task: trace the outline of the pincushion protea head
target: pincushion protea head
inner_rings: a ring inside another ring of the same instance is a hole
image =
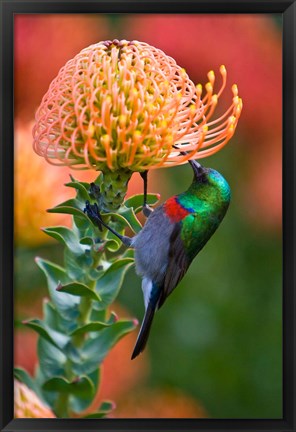
[[[104,172],[125,171],[141,171],[156,167],[177,165],[191,158],[203,158],[216,152],[226,144],[234,133],[242,108],[242,102],[238,95],[237,85],[232,86],[232,105],[219,119],[211,120],[220,97],[226,85],[226,69],[221,65],[222,85],[218,92],[214,92],[215,76],[213,70],[208,73],[209,82],[205,86],[205,96],[199,83],[196,87],[186,73],[175,61],[160,50],[143,42],[121,40],[114,40],[97,43],[84,49],[64,66],[52,82],[36,114],[36,121],[33,131],[35,151],[49,162],[58,165],[67,165],[77,169],[92,169]],[[176,147],[187,153],[180,154]]]

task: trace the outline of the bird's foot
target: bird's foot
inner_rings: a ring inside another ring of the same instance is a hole
[[[143,213],[146,218],[148,218],[153,211],[154,211],[148,204],[144,204],[142,210]]]
[[[93,205],[88,201],[86,201],[84,212],[91,220],[97,224],[100,231],[102,231],[103,230],[102,225],[104,225],[97,203],[93,204]]]

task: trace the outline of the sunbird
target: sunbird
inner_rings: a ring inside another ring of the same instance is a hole
[[[194,160],[188,160],[193,170],[193,181],[185,192],[172,196],[154,210],[147,206],[146,196],[147,190],[147,175],[142,175],[144,182],[144,213],[147,217],[146,223],[140,232],[132,237],[120,235],[103,221],[97,204],[92,205],[87,201],[85,211],[91,219],[97,223],[99,227],[104,226],[114,234],[128,247],[134,248],[136,272],[142,279],[142,286],[145,308],[145,313],[131,358],[136,358],[144,349],[146,345],[155,313],[164,303],[167,298],[177,286],[186,273],[192,261],[212,236],[225,216],[230,203],[231,193],[228,183],[220,173],[213,169],[204,167]]]

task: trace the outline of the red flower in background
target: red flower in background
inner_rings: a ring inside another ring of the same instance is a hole
[[[14,22],[15,28],[14,32],[15,36],[14,56],[15,68],[15,114],[17,117],[21,116],[22,120],[33,120],[35,111],[48,88],[50,83],[60,69],[68,59],[72,57],[83,48],[90,44],[106,38],[107,32],[107,24],[106,20],[98,15],[68,15],[60,14],[58,15],[36,14],[34,15],[17,15]]]
[[[262,228],[280,226],[281,222],[281,170],[282,94],[281,84],[282,80],[282,61],[281,34],[273,20],[269,17],[262,15],[138,15],[130,18],[126,26],[127,37],[140,39],[152,44],[174,57],[179,64],[186,68],[187,72],[198,83],[210,67],[215,69],[221,64],[225,64],[229,71],[228,78],[230,82],[237,82],[244,105],[243,117],[240,122],[238,134],[243,134],[245,145],[240,147],[244,153],[244,159],[249,165],[244,183],[239,187],[243,189],[245,209],[252,207],[252,211],[247,214],[258,223],[262,222]],[[268,218],[265,217],[268,210]]]
[[[218,69],[221,64],[225,64],[228,70],[228,82],[237,82],[244,105],[243,121],[245,128],[244,132],[252,133],[252,137],[265,138],[267,134],[274,137],[274,129],[281,131],[281,39],[280,32],[275,29],[275,25],[269,18],[255,15],[189,15],[149,15],[147,16],[136,16],[126,27],[127,33],[153,44],[174,57],[178,63],[185,67],[191,78],[198,83],[210,68]],[[153,32],[150,28],[157,28],[157,32]],[[257,143],[264,146],[264,140]],[[256,130],[249,131],[257,125]],[[241,130],[244,125],[239,125]]]

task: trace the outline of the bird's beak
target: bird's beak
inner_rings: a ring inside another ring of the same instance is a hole
[[[205,168],[199,163],[195,160],[188,160],[194,172],[194,174],[197,178],[198,177],[204,173]]]
[[[193,171],[194,171],[194,175],[197,177],[203,174],[204,172],[204,167],[199,163],[195,160],[188,160],[188,161],[192,167]],[[179,150],[181,155],[187,155],[188,153],[179,149],[177,146],[173,145],[173,147]]]

